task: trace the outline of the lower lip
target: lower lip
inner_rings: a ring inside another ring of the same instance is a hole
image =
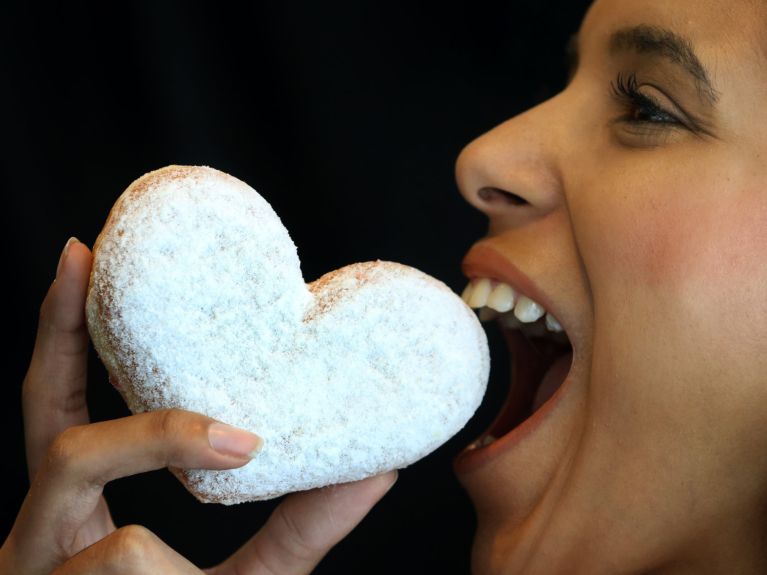
[[[554,394],[528,418],[519,425],[506,434],[484,447],[468,448],[461,452],[453,461],[454,471],[458,474],[466,474],[486,464],[490,461],[512,449],[537,430],[553,413],[562,401],[570,386],[574,371],[572,367],[575,363],[575,357],[573,359],[570,370],[564,381]]]

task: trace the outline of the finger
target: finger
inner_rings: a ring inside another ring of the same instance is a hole
[[[77,531],[93,512],[105,484],[114,479],[164,467],[219,469],[241,467],[251,459],[248,455],[260,447],[262,440],[250,433],[227,426],[201,414],[179,410],[161,410],[103,422],[69,428],[57,437],[40,466],[9,537],[25,561],[50,570],[64,557],[68,557],[81,550],[73,547]]]
[[[149,530],[139,525],[128,525],[115,531],[108,536],[77,554],[53,571],[52,575],[155,575],[159,573],[166,575],[200,575],[201,571],[165,543]]]
[[[85,396],[87,367],[88,339],[84,310],[92,257],[87,247],[74,238],[70,238],[60,256],[56,276],[41,306],[37,337],[29,369],[23,384],[22,403],[24,415],[27,460],[30,479],[34,476],[48,448],[58,434],[68,427],[87,423],[89,419]],[[102,498],[91,516],[88,527],[82,529],[80,538],[89,545],[115,529],[106,503]]]
[[[84,314],[85,301],[92,258],[88,248],[72,238],[67,244],[61,257],[56,279],[50,287],[41,307],[36,341],[29,369],[23,383],[22,396],[28,469],[31,480],[51,442],[63,430],[74,425],[84,424],[89,421],[85,395],[87,367],[88,337]]]
[[[266,574],[294,575],[310,573],[328,551],[350,532],[393,485],[397,477],[396,471],[360,481],[294,494],[277,507],[263,528],[249,541],[225,562],[208,571],[216,575],[255,575]]]

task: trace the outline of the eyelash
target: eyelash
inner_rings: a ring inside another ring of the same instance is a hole
[[[628,113],[618,119],[630,124],[639,125],[653,125],[661,128],[684,127],[684,123],[673,114],[664,109],[654,98],[638,91],[636,73],[629,74],[627,78],[620,72],[611,84],[612,94]]]

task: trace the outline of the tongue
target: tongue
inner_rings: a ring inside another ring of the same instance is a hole
[[[572,351],[555,360],[554,362],[544,375],[533,402],[533,413],[550,398],[563,383],[569,372],[572,361]]]

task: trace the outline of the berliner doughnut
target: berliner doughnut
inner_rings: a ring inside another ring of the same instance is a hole
[[[488,382],[489,358],[485,334],[473,312],[446,285],[409,266],[381,261],[354,264],[329,273],[308,285],[303,281],[296,249],[283,224],[267,202],[243,181],[208,167],[170,166],[139,177],[117,200],[93,248],[94,259],[86,306],[87,320],[92,341],[114,384],[133,413],[165,408],[192,410],[261,435],[264,447],[246,466],[231,470],[173,470],[189,491],[201,501],[229,504],[276,497],[285,493],[359,479],[413,463],[433,451],[462,428],[478,407]]]

